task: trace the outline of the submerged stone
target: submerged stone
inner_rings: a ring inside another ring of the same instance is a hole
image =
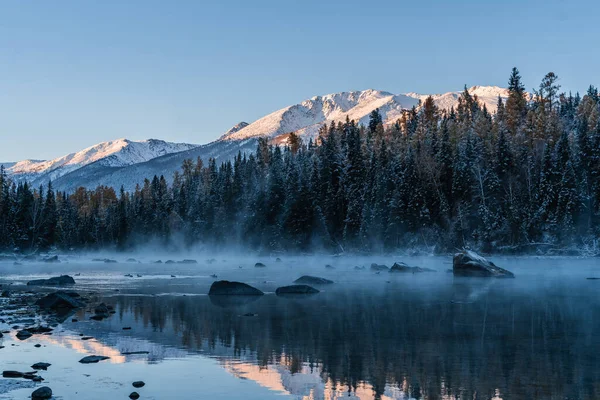
[[[87,356],[78,361],[83,364],[97,363],[100,361],[106,360],[110,358],[110,357],[94,355],[90,356]]]
[[[411,273],[432,272],[436,272],[435,270],[426,268],[416,267],[411,267],[404,263],[400,262],[399,263],[395,263],[390,269],[389,273]]]
[[[330,280],[323,278],[305,275],[301,277],[294,281],[294,283],[310,285],[316,285],[333,284],[334,282]]]

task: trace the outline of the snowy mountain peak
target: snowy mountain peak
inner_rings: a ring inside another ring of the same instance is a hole
[[[249,125],[247,122],[242,121],[235,125],[226,132],[223,136],[223,137],[234,134],[235,133]]]
[[[151,139],[139,141],[134,141],[125,138],[104,142],[86,148],[78,152],[69,154],[52,160],[41,161],[37,160],[24,160],[16,163],[6,170],[14,181],[26,181],[36,184],[45,183],[49,180],[54,180],[68,173],[93,163],[100,163],[104,166],[111,167],[122,167],[150,160],[159,156],[186,150],[196,147],[196,145],[181,143],[172,143],[156,139]]]
[[[395,95],[389,92],[372,89],[367,90],[336,93],[313,97],[298,104],[283,108],[239,129],[231,129],[222,136],[220,140],[239,140],[257,137],[267,137],[273,139],[291,132],[310,137],[316,136],[320,127],[333,121],[343,121],[348,117],[362,124],[368,124],[369,114],[378,108],[386,125],[392,123],[402,116],[404,111],[418,105],[419,101],[423,101],[430,95],[414,93],[399,94]],[[476,95],[481,103],[486,105],[489,111],[495,111],[497,103],[498,96],[506,98],[509,90],[495,86],[474,86],[467,90],[472,95]],[[462,91],[431,95],[437,106],[443,109],[449,109],[456,106]]]

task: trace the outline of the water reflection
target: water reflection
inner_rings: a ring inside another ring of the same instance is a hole
[[[524,399],[531,398],[560,399],[600,399],[600,325],[599,302],[596,286],[580,285],[581,281],[557,279],[533,285],[518,281],[449,280],[436,284],[401,279],[374,287],[362,285],[342,285],[308,298],[279,298],[274,295],[263,296],[250,303],[216,304],[207,296],[141,296],[119,296],[105,299],[117,307],[117,315],[101,323],[90,323],[88,327],[98,337],[120,349],[135,350],[135,343],[150,343],[207,354],[220,360],[222,366],[233,375],[254,381],[273,390],[307,399],[357,398],[362,399]],[[152,359],[159,359],[156,349],[150,346]],[[122,326],[133,326],[132,331],[120,331]]]

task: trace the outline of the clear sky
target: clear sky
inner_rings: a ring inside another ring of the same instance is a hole
[[[132,139],[158,138],[199,144],[213,140],[239,121],[249,122],[278,109],[316,95],[372,88],[398,93],[411,91],[431,93],[459,90],[465,85],[505,85],[512,65],[519,67],[528,90],[537,87],[545,72],[556,71],[564,89],[584,92],[590,84],[600,85],[600,6],[597,0],[410,1],[244,0],[240,1],[162,0],[78,0],[68,1],[0,0],[0,161],[53,158],[107,140],[125,137]]]

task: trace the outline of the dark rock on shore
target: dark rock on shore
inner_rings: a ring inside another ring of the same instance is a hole
[[[87,356],[78,361],[83,364],[97,363],[100,361],[106,360],[110,358],[111,357],[93,355],[91,356]]]
[[[50,387],[45,386],[37,389],[31,395],[32,399],[37,400],[41,400],[50,399],[52,396],[52,391]]]
[[[333,284],[334,282],[330,280],[323,278],[305,275],[301,277],[294,281],[294,283],[309,285],[318,285]]]
[[[71,285],[75,284],[75,280],[70,276],[66,275],[61,275],[63,276],[48,278],[50,279],[45,279],[35,280],[27,282],[27,286],[41,286],[39,285],[48,286],[56,286]]]
[[[212,284],[209,291],[209,295],[225,295],[246,296],[250,296],[263,295],[264,293],[258,289],[244,283],[239,282],[227,281],[223,280],[221,281],[217,281]]]
[[[257,262],[255,265],[255,267],[259,268],[263,268],[267,266],[266,265],[260,262]]]
[[[472,251],[467,250],[456,254],[453,259],[453,272],[455,276],[474,277],[485,277],[508,278],[514,278],[514,274],[511,272],[497,266],[483,257]]]
[[[129,398],[135,400],[135,399],[139,399],[140,397],[140,395],[136,392],[132,392],[129,396]]]
[[[276,295],[300,295],[315,294],[320,292],[320,291],[310,286],[306,285],[292,285],[280,287],[276,289]]]
[[[426,268],[416,267],[411,267],[404,263],[400,262],[401,263],[396,263],[391,267],[389,272],[392,273],[411,273],[432,272],[436,272],[435,270]]]
[[[142,381],[136,381],[132,383],[133,387],[137,388],[141,388],[141,387],[145,386],[145,383]]]

